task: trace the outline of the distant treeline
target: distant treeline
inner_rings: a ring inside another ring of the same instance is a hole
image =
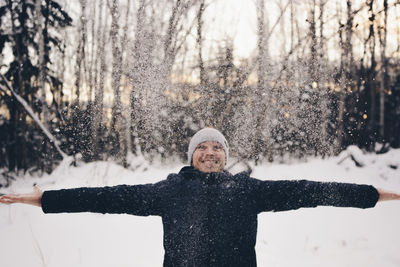
[[[383,151],[391,147],[400,148],[400,37],[387,25],[400,25],[399,18],[390,14],[400,11],[398,1],[367,1],[354,6],[353,1],[333,1],[317,0],[307,4],[292,0],[280,1],[279,15],[274,22],[269,17],[265,0],[256,0],[257,22],[257,48],[253,57],[246,59],[236,58],[233,37],[216,42],[214,52],[205,55],[207,36],[206,27],[212,27],[212,21],[205,16],[213,1],[204,0],[180,1],[76,0],[81,14],[73,21],[61,1],[45,0],[20,1],[8,0],[0,3],[0,61],[0,168],[6,185],[17,171],[39,171],[51,172],[61,158],[54,146],[9,90],[7,84],[28,103],[45,126],[60,141],[60,148],[68,155],[81,155],[86,162],[111,158],[128,167],[127,153],[141,153],[150,159],[157,155],[185,159],[188,141],[195,132],[203,127],[215,127],[225,134],[231,146],[232,155],[239,160],[283,160],[287,157],[326,156],[337,154],[349,145],[356,145],[369,151]],[[270,54],[271,42],[283,42],[281,55]],[[301,11],[308,15],[305,24],[296,14]],[[333,52],[338,56],[332,60],[328,55]]]

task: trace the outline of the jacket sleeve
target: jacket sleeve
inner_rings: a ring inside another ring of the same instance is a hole
[[[328,182],[317,182],[304,180],[286,181],[259,181],[255,190],[255,202],[258,212],[267,211],[281,211],[297,209],[304,207],[331,206],[340,207],[370,208],[375,206],[379,198],[379,193],[373,186],[344,183]]]
[[[110,187],[84,188],[68,189],[49,191],[44,191],[42,198],[42,210],[46,213],[79,212],[115,213],[124,213],[142,216],[155,215],[160,215],[162,209],[160,192],[167,186],[165,180],[155,184],[133,185],[122,185]]]

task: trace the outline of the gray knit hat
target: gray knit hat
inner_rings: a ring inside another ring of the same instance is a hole
[[[204,128],[200,130],[191,138],[188,149],[188,162],[190,166],[192,164],[192,160],[193,154],[198,145],[206,141],[214,141],[220,143],[225,151],[226,161],[227,163],[229,156],[229,148],[228,143],[223,134],[217,130],[212,128]]]

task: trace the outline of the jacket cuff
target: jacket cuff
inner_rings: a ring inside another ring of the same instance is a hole
[[[41,201],[42,211],[45,213],[52,213],[63,212],[59,210],[63,209],[60,207],[63,202],[61,201],[60,196],[60,191],[53,190],[51,191],[44,191],[42,197]],[[62,200],[65,201],[65,198]]]
[[[368,190],[366,190],[365,195],[364,207],[362,208],[371,208],[375,207],[375,206],[379,199],[379,193],[377,189],[373,186],[368,186]]]

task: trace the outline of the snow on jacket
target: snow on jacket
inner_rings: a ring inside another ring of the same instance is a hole
[[[42,199],[42,208],[45,213],[74,212],[123,213],[143,216],[154,215],[162,216],[164,231],[164,267],[177,266],[242,266],[247,267],[256,266],[255,248],[257,228],[257,214],[266,211],[278,211],[291,210],[305,207],[328,206],[369,208],[375,206],[379,196],[377,190],[372,186],[341,183],[327,183],[302,180],[288,181],[263,181],[249,177],[247,173],[241,173],[234,175],[227,172],[213,173],[203,173],[191,167],[185,167],[177,174],[170,174],[167,179],[154,184],[134,185],[121,185],[112,187],[68,189],[53,191],[44,191]]]

